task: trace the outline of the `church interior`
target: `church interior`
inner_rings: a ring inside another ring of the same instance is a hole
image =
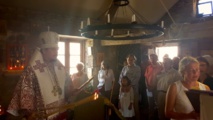
[[[59,47],[58,58],[66,68],[70,75],[76,72],[76,63],[80,62],[84,63],[85,67],[84,72],[86,72],[89,78],[93,78],[91,82],[94,90],[97,89],[98,81],[98,72],[100,69],[102,60],[109,60],[110,68],[114,71],[115,81],[113,96],[114,105],[117,107],[118,96],[119,92],[119,86],[118,82],[120,73],[125,63],[127,54],[134,54],[137,59],[136,64],[141,66],[141,74],[144,75],[145,69],[140,65],[148,59],[147,54],[156,53],[161,60],[163,55],[170,51],[169,56],[182,58],[186,56],[191,56],[196,57],[206,55],[213,56],[213,26],[213,13],[212,0],[29,0],[1,0],[0,3],[0,76],[0,108],[6,110],[12,98],[13,92],[22,72],[27,65],[33,52],[39,44],[38,37],[41,32],[48,31],[53,31],[59,34]],[[142,118],[147,119],[147,114],[148,104],[146,96],[146,88],[145,81],[139,84],[145,97],[141,98],[141,113]],[[118,27],[120,31],[115,31],[117,29],[115,24],[120,24],[124,27]],[[87,29],[88,25],[95,26],[92,30]],[[105,35],[104,29],[109,30],[109,35]],[[174,52],[168,47],[177,47]],[[160,54],[160,48],[165,48],[164,52]],[[140,25],[149,26],[141,29]],[[121,33],[121,35],[116,36],[115,33]],[[149,28],[154,31],[149,33]],[[125,30],[130,28],[130,32]],[[85,29],[89,31],[84,32]]]

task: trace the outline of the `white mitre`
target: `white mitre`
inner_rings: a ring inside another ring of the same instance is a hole
[[[45,31],[47,32],[42,32],[39,36],[39,40],[41,43],[40,48],[58,48],[58,45],[59,37],[57,33],[50,31]]]

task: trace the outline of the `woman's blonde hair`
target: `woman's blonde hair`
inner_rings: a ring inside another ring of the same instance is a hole
[[[196,58],[189,56],[185,56],[187,57],[182,58],[180,62],[179,63],[179,72],[183,77],[183,74],[187,66],[192,63],[198,63],[199,64],[198,60]]]
[[[84,67],[84,63],[80,62],[79,61],[76,65],[76,68],[80,66],[81,66],[83,71]]]

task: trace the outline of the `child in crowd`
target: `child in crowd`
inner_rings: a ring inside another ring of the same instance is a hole
[[[134,107],[133,109],[134,94],[133,89],[131,85],[131,82],[127,76],[123,76],[121,80],[121,85],[119,93],[119,106],[118,104],[119,110],[124,117],[128,120],[132,120],[133,118],[134,115],[135,117]]]

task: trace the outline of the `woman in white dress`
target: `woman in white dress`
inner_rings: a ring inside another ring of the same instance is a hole
[[[97,87],[102,95],[108,98],[109,99],[110,99],[111,93],[112,88],[115,80],[114,74],[112,69],[109,68],[109,65],[107,61],[102,61],[101,64],[101,68],[98,73],[98,79],[99,83]]]
[[[190,90],[188,89],[206,90],[210,90],[208,86],[203,84],[199,82],[198,81],[200,75],[199,68],[199,63],[195,58],[188,56],[189,57],[185,57],[180,61],[179,66],[179,71],[183,78],[183,80],[179,81],[176,82],[171,85],[170,86],[167,92],[166,102],[165,113],[167,117],[172,119],[173,120],[180,120],[178,119],[185,120],[194,120],[199,119],[199,113],[195,112],[195,111],[191,103],[185,93],[185,91]]]
[[[121,85],[119,93],[119,106],[118,106],[120,113],[121,111],[122,116],[123,116],[128,120],[132,120],[135,115],[134,106],[133,108],[134,98],[134,93],[133,89],[131,85],[131,82],[127,76],[123,76],[121,80]]]

